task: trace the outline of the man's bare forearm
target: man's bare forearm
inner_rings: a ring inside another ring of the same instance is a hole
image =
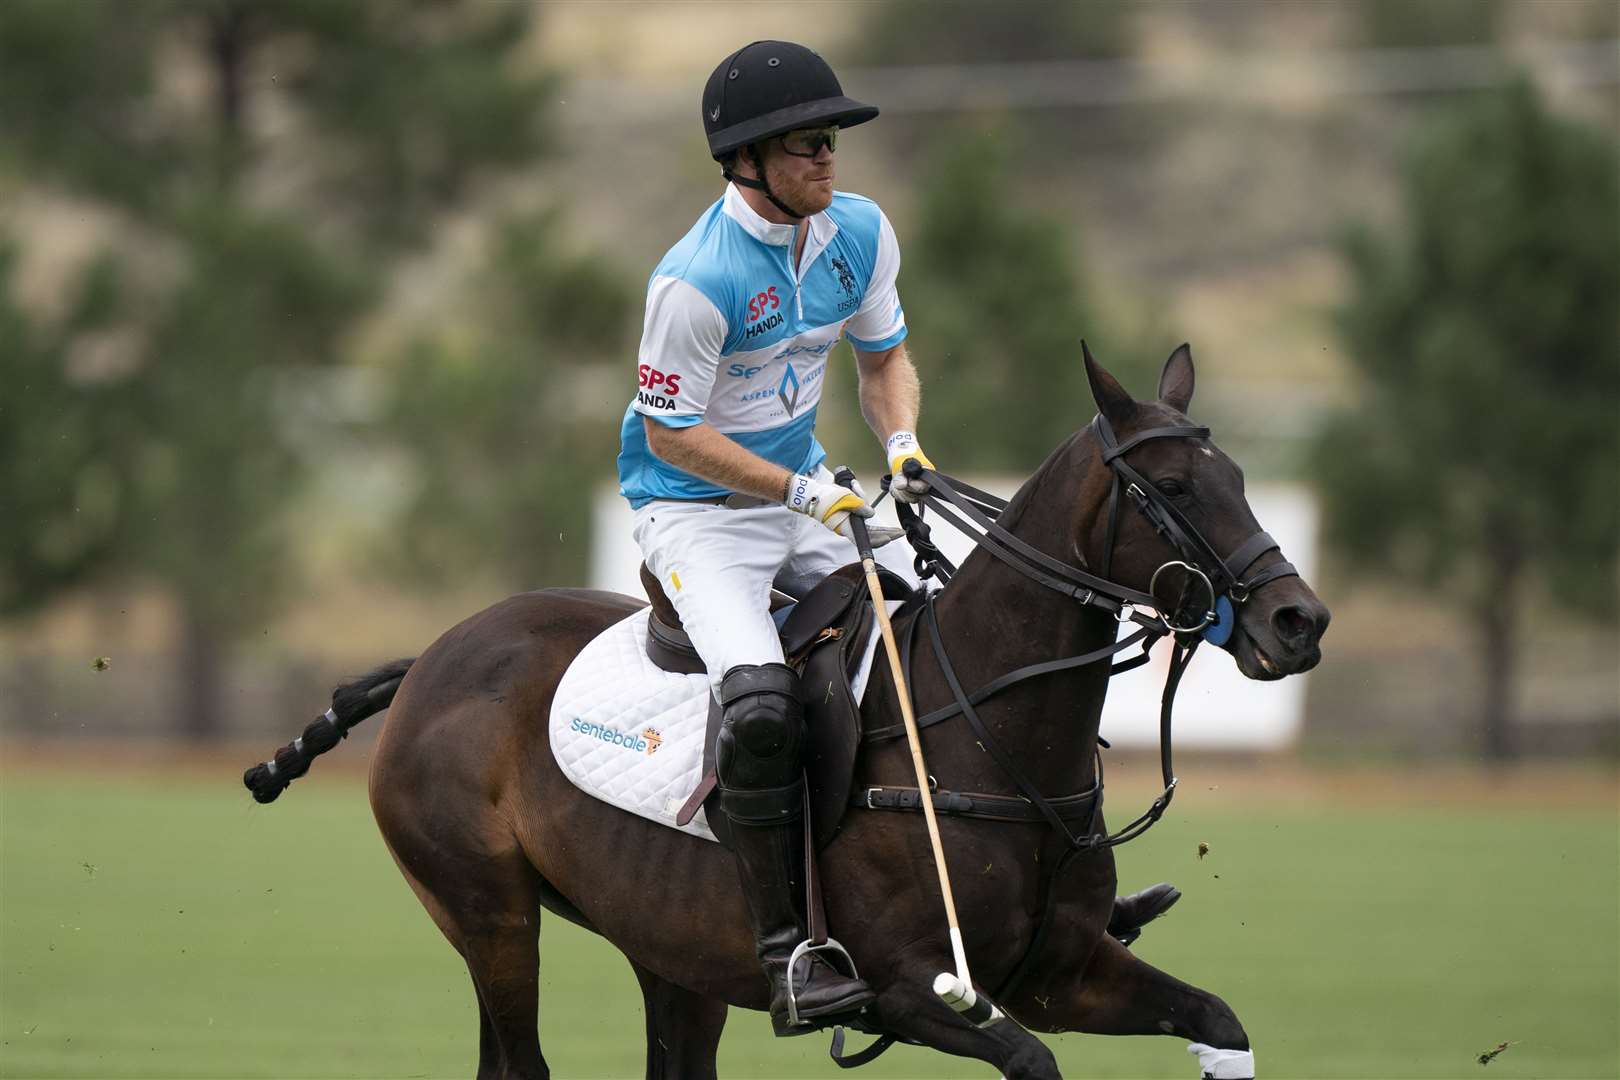
[[[681,428],[672,428],[643,417],[649,447],[656,456],[674,466],[726,489],[776,501],[783,500],[792,474],[786,469],[758,456],[706,423],[700,423]]]
[[[881,444],[897,431],[915,431],[920,405],[920,383],[914,366],[903,342],[883,353],[856,353],[860,377],[859,398],[862,415]]]

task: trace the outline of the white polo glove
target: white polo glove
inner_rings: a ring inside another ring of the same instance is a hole
[[[866,504],[857,486],[853,491],[830,480],[822,480],[810,475],[796,474],[789,482],[784,504],[790,509],[816,519],[841,536],[853,540],[853,532],[849,524],[851,516],[870,518],[874,512]]]
[[[904,463],[908,460],[917,460],[924,468],[933,469],[933,464],[921,451],[914,433],[909,431],[898,431],[890,436],[886,444],[886,455],[890,464],[891,477],[890,492],[897,500],[910,504],[918,502],[929,490],[929,483],[922,478],[908,479],[903,472]]]

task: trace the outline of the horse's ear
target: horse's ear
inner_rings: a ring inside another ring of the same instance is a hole
[[[1158,389],[1158,399],[1185,415],[1194,391],[1194,371],[1189,344],[1183,343],[1168,358],[1162,373]]]
[[[1129,420],[1136,412],[1137,404],[1112,375],[1097,362],[1090,352],[1086,342],[1082,339],[1082,349],[1085,368],[1094,399],[1101,414],[1117,427]]]

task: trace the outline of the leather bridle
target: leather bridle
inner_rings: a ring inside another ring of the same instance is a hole
[[[1031,971],[1056,920],[1057,881],[1077,856],[1127,842],[1143,834],[1164,815],[1177,785],[1171,758],[1171,718],[1175,692],[1196,648],[1206,639],[1221,647],[1229,640],[1240,608],[1261,586],[1298,572],[1292,564],[1282,560],[1245,577],[1261,557],[1279,547],[1267,532],[1257,532],[1224,559],[1168,497],[1124,459],[1128,452],[1148,441],[1165,438],[1208,439],[1209,428],[1189,425],[1146,429],[1121,442],[1100,413],[1091,425],[1113,478],[1108,502],[1107,538],[1100,575],[1058,560],[1026,543],[996,522],[1007,501],[910,461],[905,475],[927,479],[930,489],[920,502],[996,558],[1038,584],[1138,628],[1125,638],[1091,652],[1017,668],[969,694],[962,688],[939,631],[934,592],[919,598],[920,609],[902,633],[902,673],[909,688],[913,683],[911,662],[919,624],[926,623],[934,656],[952,692],[953,703],[916,719],[918,729],[962,715],[980,744],[1017,787],[1018,796],[872,787],[856,793],[854,804],[868,809],[921,810],[921,798],[929,797],[937,813],[1006,822],[1048,822],[1067,846],[1058,859],[1043,864],[1038,924],[1022,957],[995,991],[994,997],[1006,1001]],[[1103,792],[1102,757],[1095,755],[1095,783],[1086,791],[1051,798],[1042,794],[980,719],[974,707],[1008,687],[1035,677],[1101,663],[1140,643],[1141,654],[1110,663],[1110,677],[1148,662],[1153,644],[1170,636],[1173,650],[1160,705],[1160,751],[1164,790],[1144,813],[1112,834],[1095,833]],[[1109,580],[1124,493],[1180,557],[1160,565],[1145,592]],[[930,539],[930,527],[910,504],[896,501],[897,515],[916,554],[918,576],[948,582],[957,568]],[[842,1056],[842,1030],[834,1035],[832,1056],[841,1067],[854,1067],[874,1059],[897,1039],[889,1033],[858,1054]],[[1168,567],[1184,568],[1183,589],[1167,615],[1153,588]],[[904,734],[901,724],[864,732],[864,741],[879,741]],[[887,495],[892,477],[885,476],[882,485]]]
[[[1146,429],[1119,443],[1107,419],[1099,414],[1092,426],[1103,448],[1102,457],[1113,473],[1109,502],[1109,535],[1103,558],[1102,574],[1107,577],[1116,541],[1121,487],[1160,535],[1180,553],[1183,559],[1162,565],[1154,579],[1168,567],[1179,564],[1203,582],[1209,602],[1199,623],[1193,626],[1167,625],[1176,633],[1192,633],[1217,625],[1230,631],[1230,619],[1218,606],[1223,597],[1231,604],[1242,605],[1257,588],[1284,576],[1298,576],[1294,565],[1282,560],[1246,578],[1242,576],[1265,554],[1279,547],[1267,532],[1256,532],[1230,555],[1223,558],[1173,502],[1124,459],[1126,452],[1151,439],[1174,437],[1208,439],[1209,428],[1188,426]]]
[[[1191,425],[1150,428],[1118,441],[1107,419],[1099,414],[1091,426],[1111,474],[1106,547],[1099,575],[1039,551],[996,522],[1007,501],[913,462],[907,465],[930,484],[922,505],[975,541],[977,546],[1038,584],[1138,627],[1134,633],[1105,647],[1071,657],[1029,665],[1004,674],[971,694],[965,692],[945,651],[935,608],[936,593],[928,594],[906,632],[902,651],[906,680],[910,684],[912,646],[919,624],[926,624],[933,653],[952,692],[953,703],[917,719],[919,729],[962,714],[987,751],[1019,789],[1019,796],[1076,851],[1114,846],[1141,835],[1163,815],[1177,787],[1171,757],[1171,719],[1175,693],[1191,657],[1203,639],[1222,645],[1229,639],[1240,607],[1263,585],[1298,572],[1292,564],[1282,560],[1245,577],[1261,557],[1279,547],[1269,534],[1259,531],[1224,558],[1172,501],[1125,459],[1132,450],[1149,441],[1166,438],[1208,439],[1209,428]],[[1161,702],[1160,749],[1164,790],[1145,812],[1113,834],[1095,834],[1093,828],[1102,793],[1101,757],[1097,759],[1097,780],[1091,791],[1050,799],[1044,796],[978,718],[975,706],[1004,689],[1028,679],[1098,663],[1141,643],[1141,654],[1111,664],[1110,676],[1147,663],[1152,646],[1170,636],[1173,650]],[[1146,592],[1109,580],[1124,494],[1180,557],[1161,564]],[[948,582],[957,568],[931,541],[928,525],[912,506],[897,501],[898,516],[916,553],[918,575]],[[1170,567],[1186,570],[1177,602],[1167,606],[1151,589]],[[898,735],[899,730],[883,729],[866,733],[870,742]],[[1084,814],[1086,827],[1076,832],[1068,826]],[[934,793],[937,810],[942,797],[952,793]]]

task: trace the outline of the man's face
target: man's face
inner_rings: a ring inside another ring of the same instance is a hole
[[[835,152],[826,145],[819,146],[811,157],[797,156],[786,151],[780,138],[773,138],[765,144],[763,161],[766,179],[772,192],[784,203],[803,216],[808,216],[826,209],[832,200],[835,171]]]

